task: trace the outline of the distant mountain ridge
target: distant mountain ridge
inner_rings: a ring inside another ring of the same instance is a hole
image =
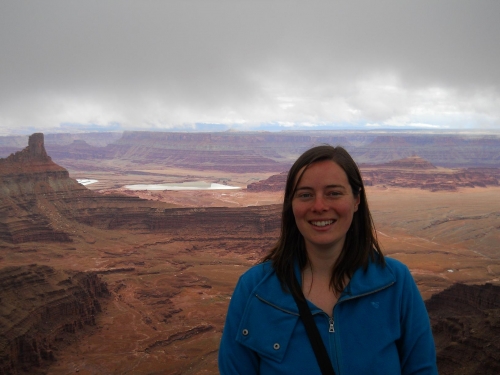
[[[47,134],[46,149],[58,163],[67,165],[80,160],[118,160],[133,163],[153,163],[160,165],[239,172],[281,172],[287,170],[295,159],[305,150],[315,145],[322,144],[340,145],[346,148],[359,164],[381,164],[418,155],[436,166],[453,168],[488,167],[498,167],[500,163],[500,137],[491,135],[437,134],[382,133],[353,131],[309,132],[227,132],[197,133],[129,131],[122,133],[105,133],[99,141],[98,133],[76,134]],[[6,156],[20,148],[20,140],[16,137],[0,137],[0,156]],[[83,143],[73,141],[85,141],[87,145]]]
[[[459,188],[472,187],[499,186],[500,169],[452,169],[438,168],[423,158],[416,156],[410,157],[381,164],[361,164],[359,167],[366,186],[386,186],[412,188],[418,188],[426,190],[437,191],[445,190],[454,191]],[[255,192],[262,191],[284,191],[287,173],[276,174],[265,180],[255,182],[248,185],[246,190]]]

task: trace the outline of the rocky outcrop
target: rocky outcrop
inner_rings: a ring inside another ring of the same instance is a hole
[[[361,172],[366,186],[379,185],[384,185],[388,186],[417,188],[434,191],[445,190],[455,191],[459,188],[468,187],[473,187],[498,186],[498,180],[494,176],[486,174],[479,170],[474,170],[438,168],[424,159],[416,156],[406,158],[378,165],[360,165]]]
[[[85,188],[70,178],[66,170],[53,162],[46,152],[44,146],[44,136],[40,133],[36,133],[29,137],[29,146],[23,150],[11,155],[5,159],[0,159],[0,239],[13,243],[32,241],[70,241],[68,234],[55,228],[48,219],[46,201],[52,199],[59,199],[69,192],[84,190]],[[30,228],[29,232],[25,228]]]
[[[125,229],[169,232],[174,234],[191,232],[194,228],[220,234],[253,232],[262,233],[271,232],[279,228],[279,206],[269,206],[264,210],[254,207],[238,209],[232,208],[174,209],[166,208],[166,204],[118,194],[103,195],[93,192],[70,178],[67,171],[53,162],[44,149],[43,134],[35,134],[30,137],[29,147],[0,161],[0,239],[10,243],[20,243],[36,241],[48,241],[67,242],[72,241],[71,223],[80,223],[103,229]]]
[[[148,353],[156,347],[161,346],[167,346],[172,344],[177,341],[181,341],[214,329],[213,325],[201,325],[190,329],[186,331],[178,332],[172,335],[165,340],[157,341],[145,348],[144,351]]]
[[[479,166],[489,166],[494,167],[498,165],[500,160],[500,137],[493,135],[434,134],[410,134],[406,133],[400,134],[394,133],[392,134],[379,134],[367,142],[352,150],[352,155],[358,163],[384,163],[417,155],[431,162],[432,164],[450,168],[461,168]]]
[[[75,333],[87,326],[95,325],[96,315],[102,311],[101,302],[110,294],[105,284],[96,273],[81,273],[57,271],[50,267],[33,265],[18,267],[8,267],[0,270],[0,374],[15,374],[32,373],[31,368],[39,368],[56,359],[55,351],[58,346],[69,343]]]
[[[490,284],[476,285],[455,284],[441,293],[432,296],[426,303],[432,325],[437,352],[438,367],[440,375],[453,375],[500,374],[500,286]]]
[[[288,173],[286,172],[279,173],[281,174],[270,176],[268,179],[255,182],[247,185],[247,190],[252,192],[269,191],[284,191],[285,186]]]
[[[264,234],[273,232],[279,229],[281,205],[270,205],[263,209],[259,207],[251,207],[229,208],[222,207],[204,208],[167,208],[131,207],[113,207],[109,204],[105,206],[86,208],[65,214],[73,216],[76,221],[101,229],[126,229],[168,233],[174,235],[188,234],[195,232],[208,233],[213,236],[219,236],[236,235],[243,236],[247,233],[254,233]]]

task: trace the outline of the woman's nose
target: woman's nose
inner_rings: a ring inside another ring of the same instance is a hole
[[[324,211],[328,209],[328,207],[327,205],[324,197],[320,195],[317,195],[314,200],[313,207],[312,207],[314,211]]]

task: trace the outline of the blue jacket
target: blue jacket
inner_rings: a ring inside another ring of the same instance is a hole
[[[386,258],[386,267],[371,263],[365,273],[362,268],[356,271],[334,307],[332,319],[324,312],[308,301],[309,306],[333,365],[336,375],[356,375],[437,374],[435,348],[427,312],[421,296],[407,267],[394,259]],[[251,374],[272,375],[282,374],[312,375],[321,373],[292,295],[284,292],[271,264],[267,262],[253,267],[241,276],[231,299],[219,351],[219,368],[221,375]]]

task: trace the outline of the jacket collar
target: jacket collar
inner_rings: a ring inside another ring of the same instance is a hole
[[[376,263],[370,261],[366,270],[361,267],[356,270],[353,276],[340,297],[338,303],[347,300],[373,293],[391,286],[396,280],[394,273],[389,266],[382,266]],[[269,261],[263,265],[267,271],[264,277],[254,290],[254,294],[261,300],[277,308],[289,313],[299,315],[297,306],[291,294],[284,291]],[[301,276],[298,262],[295,266],[295,273],[298,281],[301,285]],[[308,301],[309,308],[313,314],[322,311]]]

